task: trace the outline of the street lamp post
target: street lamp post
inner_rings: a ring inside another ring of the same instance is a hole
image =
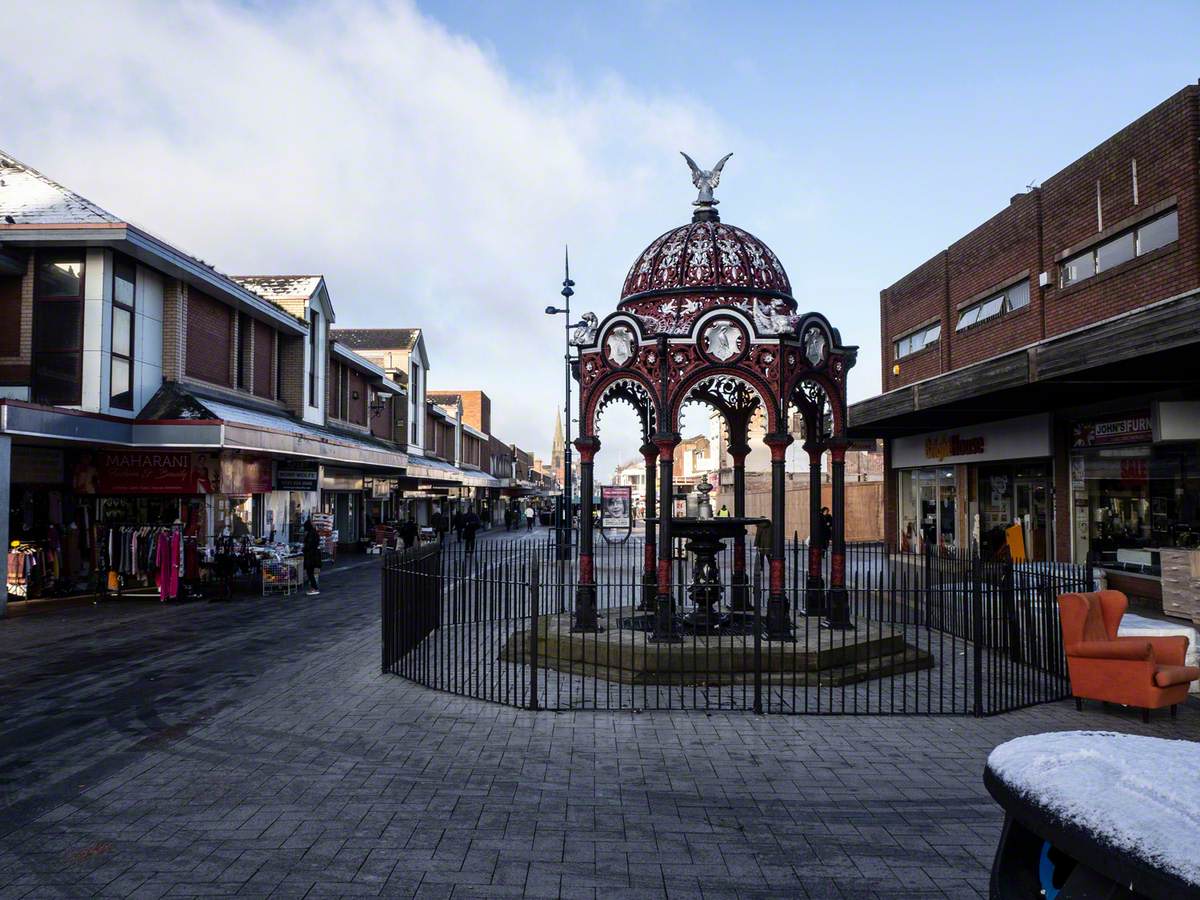
[[[561,294],[564,298],[565,307],[546,306],[545,311],[547,315],[564,314],[567,323],[564,330],[564,362],[565,426],[563,464],[563,487],[557,535],[558,560],[569,560],[573,496],[571,424],[572,420],[571,401],[571,370],[570,337],[571,331],[583,322],[571,322],[570,303],[574,283],[569,274],[569,253],[564,247],[564,277]]]

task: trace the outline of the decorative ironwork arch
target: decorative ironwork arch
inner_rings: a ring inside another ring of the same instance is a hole
[[[777,430],[779,425],[778,404],[768,384],[754,373],[740,368],[722,367],[699,370],[686,379],[675,389],[670,406],[669,423],[672,430],[678,430],[680,411],[685,403],[694,401],[706,403],[723,415],[727,424],[732,425],[744,415],[746,424],[757,409],[761,408],[767,417],[767,428],[770,433]]]
[[[599,436],[598,421],[605,409],[613,403],[623,402],[632,407],[640,422],[643,441],[649,441],[655,432],[659,419],[657,398],[651,386],[636,374],[626,371],[621,371],[597,384],[590,396],[584,410],[584,418],[581,422],[582,434],[590,436]]]

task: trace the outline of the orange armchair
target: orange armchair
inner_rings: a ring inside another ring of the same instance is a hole
[[[1128,605],[1127,597],[1119,591],[1108,590],[1092,593],[1070,593],[1059,596],[1060,619],[1072,693],[1080,710],[1084,698],[1141,707],[1143,721],[1149,721],[1149,710],[1169,706],[1174,717],[1177,703],[1186,701],[1190,682],[1200,678],[1200,668],[1183,665],[1189,640],[1183,636],[1145,637],[1117,637],[1118,627]]]

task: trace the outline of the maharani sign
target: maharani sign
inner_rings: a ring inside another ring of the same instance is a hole
[[[949,457],[973,455],[985,453],[985,439],[982,435],[966,439],[955,434],[930,437],[925,440],[925,458],[941,461]]]
[[[78,455],[74,469],[73,485],[76,493],[106,495],[129,494],[167,494],[190,495],[215,493],[220,483],[219,459],[213,454],[163,450],[159,451],[115,451],[83,452]]]

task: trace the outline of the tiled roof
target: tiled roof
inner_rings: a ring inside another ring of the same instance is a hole
[[[331,337],[354,350],[411,350],[420,335],[420,329],[394,328],[396,329],[336,329],[331,331]]]
[[[318,288],[323,276],[319,275],[256,275],[252,276],[232,276],[235,281],[264,299],[273,302],[288,300],[308,300]]]
[[[55,182],[0,150],[0,222],[7,224],[120,224],[122,220],[83,197]]]

